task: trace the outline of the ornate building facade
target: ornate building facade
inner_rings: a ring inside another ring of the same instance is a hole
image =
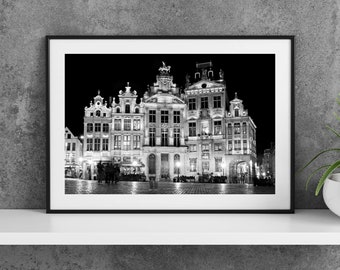
[[[235,92],[235,99],[230,101],[227,92],[224,74],[221,69],[216,77],[211,62],[196,64],[197,71],[194,75],[193,83],[187,75],[185,89],[181,92],[179,88],[173,81],[173,77],[170,72],[170,66],[163,65],[159,70],[156,81],[144,94],[139,103],[136,91],[132,91],[129,85],[119,92],[118,101],[114,100],[108,105],[99,93],[85,110],[84,123],[84,166],[89,172],[87,177],[92,180],[95,176],[95,164],[99,162],[112,162],[120,165],[122,172],[127,174],[144,172],[147,179],[153,178],[157,180],[168,181],[179,175],[194,176],[198,174],[211,174],[228,177],[229,181],[251,183],[256,159],[256,126]]]
[[[76,178],[81,177],[82,173],[82,167],[81,167],[83,156],[83,147],[81,142],[78,137],[74,136],[73,134],[67,126],[65,129],[65,176],[68,177]]]

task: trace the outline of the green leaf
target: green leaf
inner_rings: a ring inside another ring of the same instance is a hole
[[[323,186],[326,179],[334,170],[340,167],[340,160],[338,160],[329,167],[324,173],[320,179],[315,192],[315,196],[319,196],[318,195],[322,187]]]
[[[305,188],[307,191],[309,183],[314,175],[319,171],[324,168],[331,166],[329,165],[326,165],[322,166],[312,172],[308,178],[306,182]]]
[[[332,149],[327,149],[320,152],[315,156],[306,164],[300,169],[297,171],[300,172],[302,171],[307,167],[315,160],[320,156],[325,153],[332,151],[340,151],[340,149],[338,148],[330,148]]]
[[[327,125],[325,126],[331,131],[338,137],[340,137],[340,133],[339,133],[334,129],[331,127]]]

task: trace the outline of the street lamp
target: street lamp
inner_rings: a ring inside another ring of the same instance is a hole
[[[179,183],[180,171],[180,167],[181,165],[180,161],[177,161],[175,165],[176,165],[178,174],[178,181]]]

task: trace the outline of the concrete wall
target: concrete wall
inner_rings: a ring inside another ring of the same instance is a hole
[[[335,143],[334,139],[325,128],[325,124],[337,125],[332,112],[336,108],[334,100],[340,91],[339,1],[292,1],[245,1],[205,1],[181,0],[155,1],[149,0],[99,1],[79,0],[47,1],[1,0],[0,5],[0,141],[1,148],[0,161],[0,208],[45,208],[45,150],[46,122],[45,99],[46,95],[45,80],[45,52],[44,35],[235,35],[296,35],[296,87],[295,91],[296,107],[296,132],[295,136],[296,152],[296,168],[298,168],[320,149]],[[176,269],[175,265],[169,268],[165,262],[178,264],[178,269],[184,269],[197,264],[197,269],[209,269],[209,263],[217,268],[225,268],[234,266],[238,263],[245,268],[266,263],[268,267],[276,260],[283,266],[289,263],[289,269],[301,269],[308,265],[321,269],[317,263],[329,265],[327,260],[317,260],[315,255],[321,253],[336,256],[334,247],[224,247],[218,248],[202,247],[191,249],[187,247],[138,248],[128,247],[123,248],[113,247],[109,248],[112,258],[103,247],[73,248],[62,247],[48,248],[13,247],[9,249],[0,248],[0,261],[7,261],[7,267],[20,268],[20,263],[26,265],[47,263],[52,270],[65,265],[65,269],[83,266],[89,269],[96,269],[87,258],[89,253],[99,264],[128,269],[149,268],[148,260],[157,257],[154,269],[164,268]],[[321,196],[316,199],[313,194],[314,182],[308,193],[304,189],[306,174],[296,176],[296,208],[321,208],[325,207]],[[272,255],[261,261],[258,257],[263,253]],[[324,164],[332,159],[327,158],[316,164]],[[13,258],[15,253],[23,259],[19,261]],[[193,257],[197,260],[196,264],[186,258]],[[208,254],[207,261],[203,255]],[[46,259],[38,259],[39,255]]]

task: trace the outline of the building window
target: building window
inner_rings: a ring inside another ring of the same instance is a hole
[[[239,117],[239,109],[235,109],[235,117]]]
[[[104,133],[108,133],[109,131],[109,124],[105,123],[103,125],[103,131]]]
[[[140,130],[140,119],[134,119],[133,122],[133,130]]]
[[[92,123],[88,123],[87,126],[87,132],[93,132],[93,124]]]
[[[188,103],[189,105],[189,110],[196,110],[196,99],[194,98],[190,98]]]
[[[131,129],[131,119],[124,119],[124,130],[126,131],[130,131]]]
[[[174,111],[174,117],[173,122],[176,123],[180,123],[180,111]]]
[[[189,159],[189,162],[190,172],[196,172],[197,170],[197,160],[196,158],[193,158]]]
[[[213,99],[213,104],[214,108],[221,108],[221,96],[214,96]]]
[[[215,158],[215,171],[218,172],[222,172],[222,158]]]
[[[120,113],[120,108],[118,106],[116,109],[116,113]]]
[[[243,123],[242,126],[242,131],[244,138],[247,134],[247,127],[246,123]]]
[[[76,151],[76,143],[72,143],[72,151]]]
[[[130,113],[130,106],[131,105],[127,104],[125,106],[125,113]]]
[[[104,151],[108,151],[108,141],[110,141],[106,138],[105,137],[102,141],[102,150]]]
[[[178,128],[174,128],[174,146],[179,147],[180,145],[180,129]]]
[[[149,145],[151,146],[155,146],[155,138],[156,128],[149,128]]]
[[[121,149],[121,136],[119,135],[115,135],[114,138],[114,149]]]
[[[168,146],[168,129],[166,128],[162,128],[161,131],[161,146]]]
[[[177,154],[175,154],[174,157],[174,166],[175,164],[174,169],[174,174],[178,174],[176,175],[180,174],[180,166],[177,165],[180,165],[180,156]]]
[[[197,152],[197,145],[195,144],[190,144],[189,147],[189,152]]]
[[[232,125],[230,124],[228,124],[228,135],[232,135]]]
[[[162,109],[161,114],[161,123],[168,123],[169,121],[169,112],[167,111],[163,111]]]
[[[101,113],[100,110],[97,110],[95,113],[96,117],[100,117]]]
[[[201,125],[201,135],[209,135],[209,124],[206,120],[205,122],[202,122]]]
[[[86,140],[87,148],[86,147],[87,151],[93,151],[93,139],[91,138],[92,139],[88,139]]]
[[[207,160],[211,159],[210,158],[210,157],[209,153],[203,153],[202,155],[202,159]]]
[[[209,144],[202,144],[202,151],[209,151],[210,149]]]
[[[149,122],[152,123],[156,123],[156,110],[149,110]]]
[[[92,118],[94,114],[93,113],[92,111],[90,114],[90,115]]]
[[[140,108],[135,108],[135,113],[139,114],[138,113],[140,112],[139,109]]]
[[[234,134],[237,135],[241,134],[241,132],[240,123],[235,123],[234,126]]]
[[[140,141],[141,139],[139,135],[135,135],[134,137],[133,135],[133,149],[140,149]]]
[[[235,140],[234,143],[235,150],[237,151],[241,150],[241,140]]]
[[[67,138],[70,139],[71,139],[71,134],[67,134]]]
[[[114,130],[119,131],[121,130],[121,119],[115,119],[114,122]]]
[[[232,142],[230,139],[228,142],[228,151],[232,151]]]
[[[222,151],[222,143],[215,143],[214,146],[214,151]]]
[[[69,151],[71,150],[71,143],[67,143],[67,147],[66,150]]]
[[[95,123],[95,132],[100,132],[101,130],[101,123]]]
[[[243,140],[243,149],[246,150],[247,150],[247,140]]]
[[[202,163],[202,171],[204,174],[209,173],[209,162],[205,161],[203,162]]]
[[[95,138],[94,141],[94,151],[100,151],[100,138]]]
[[[201,100],[201,109],[205,109],[209,108],[208,103],[208,97],[202,97]]]
[[[222,122],[220,121],[214,121],[214,134],[217,135],[221,135],[222,133]]]
[[[131,136],[127,135],[124,135],[123,138],[123,150],[130,150],[131,148]]]
[[[196,136],[196,123],[194,122],[189,122],[189,136]]]
[[[106,113],[103,113],[103,117],[106,117]]]

